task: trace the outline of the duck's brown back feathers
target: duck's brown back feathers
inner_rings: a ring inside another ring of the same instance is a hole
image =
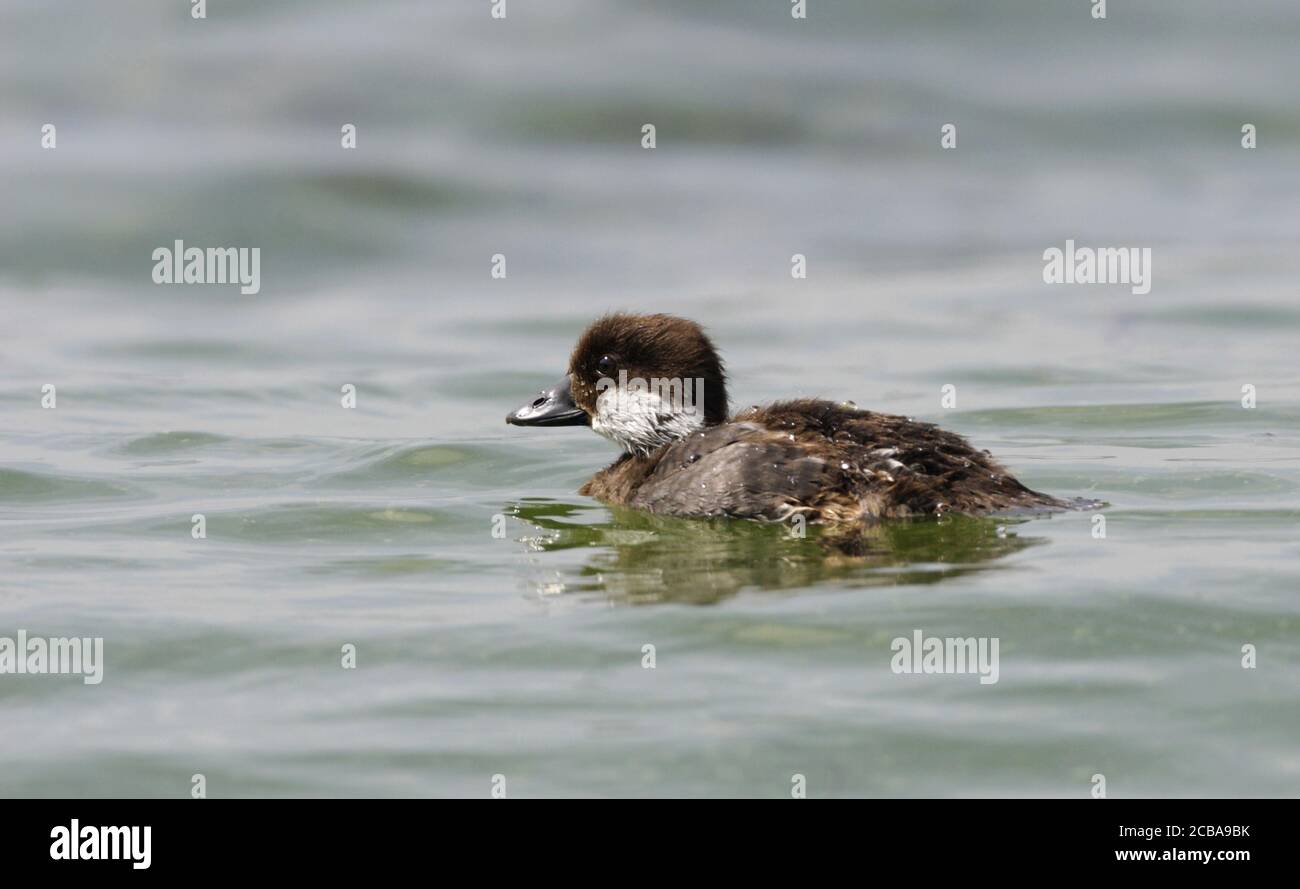
[[[960,436],[930,424],[900,416],[874,413],[822,400],[802,399],[751,409],[642,458],[626,456],[591,479],[580,492],[613,503],[626,504],[660,514],[686,516],[730,516],[781,522],[797,512],[813,523],[840,524],[885,517],[940,515],[949,511],[974,514],[1031,509],[1060,509],[1070,504],[1026,488],[983,451],[976,450]]]

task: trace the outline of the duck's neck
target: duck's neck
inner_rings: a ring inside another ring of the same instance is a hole
[[[654,470],[666,449],[667,444],[646,455],[623,454],[614,463],[597,473],[582,486],[578,493],[603,501],[616,504],[628,503],[644,481]]]
[[[591,422],[592,429],[617,444],[628,454],[635,457],[647,457],[666,446],[706,427],[709,422],[702,407],[692,403],[688,405],[653,390],[611,388],[602,393],[597,399]]]

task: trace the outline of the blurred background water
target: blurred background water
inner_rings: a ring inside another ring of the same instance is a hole
[[[0,11],[0,634],[104,636],[105,679],[0,675],[0,794],[182,796],[201,772],[211,795],[487,795],[498,773],[512,795],[787,795],[798,772],[812,795],[1087,795],[1100,772],[1111,796],[1300,794],[1300,376],[1297,372],[1300,172],[1300,10],[1288,0],[1111,3],[1107,21],[1091,20],[1089,3],[810,0],[807,21],[792,21],[787,2],[510,1],[503,22],[483,2],[214,2],[197,22],[184,1],[75,4],[4,0]],[[885,527],[862,563],[835,561],[773,527],[664,520],[604,508],[574,492],[613,452],[587,431],[507,429],[503,414],[562,372],[573,338],[595,314],[615,308],[677,312],[705,323],[725,351],[736,405],[810,393],[939,421],[990,449],[1033,488],[1108,500],[1106,539],[1094,539],[1089,513],[1013,522],[963,520]],[[174,242],[262,248],[262,290],[152,284],[152,249]],[[1083,245],[1152,247],[1154,288],[1044,285],[1041,252],[1070,238]],[[999,637],[1001,680],[892,674],[890,641],[920,628],[928,635]],[[957,149],[939,148],[940,126],[958,125]],[[791,279],[791,254],[808,256],[808,279]],[[1258,126],[1259,148],[1240,147],[1242,124]],[[940,410],[942,385],[957,386],[957,410]],[[1258,646],[1258,669],[1241,669],[1242,645]],[[357,670],[340,668],[343,644],[357,645]],[[192,514],[207,516],[207,540],[190,537]],[[40,408],[42,385],[57,385],[57,409]],[[507,256],[507,279],[489,277],[494,253]],[[642,124],[657,126],[657,148],[640,148]],[[45,123],[57,125],[57,149],[39,147]],[[346,383],[358,387],[355,411],[339,406]],[[346,123],[357,126],[357,149],[339,147]],[[1257,387],[1258,407],[1242,409],[1242,385]],[[657,669],[642,669],[643,645],[656,645]]]

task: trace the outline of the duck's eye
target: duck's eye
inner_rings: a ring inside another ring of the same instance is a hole
[[[615,368],[615,360],[609,355],[604,355],[598,361],[596,365],[598,372],[605,376],[611,375]]]

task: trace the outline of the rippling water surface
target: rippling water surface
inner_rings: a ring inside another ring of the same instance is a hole
[[[1300,794],[1300,293],[1300,116],[1295,95],[1300,17],[1290,3],[1131,2],[1096,24],[1078,4],[813,2],[809,21],[792,24],[784,3],[511,3],[507,22],[492,22],[482,4],[230,3],[201,23],[142,1],[68,16],[28,1],[0,9],[0,181],[7,209],[0,233],[0,634],[103,636],[105,680],[0,675],[0,794],[184,796],[201,772],[211,795],[486,795],[500,773],[513,795],[789,795],[791,774],[806,775],[810,795],[1087,795],[1100,772],[1111,796]],[[615,308],[673,311],[705,322],[725,351],[736,406],[802,393],[938,421],[994,452],[1032,488],[1107,501],[1105,540],[1088,512],[1015,520],[951,519],[878,528],[863,560],[836,559],[775,527],[662,519],[605,507],[574,492],[613,452],[588,431],[507,429],[503,414],[562,372],[573,338],[596,313]],[[1041,252],[1065,242],[1153,247],[1155,287],[1142,297],[1123,287],[1044,286]],[[261,247],[263,291],[152,285],[150,251],[180,238],[193,245]],[[1000,680],[892,674],[890,641],[914,632],[1000,639]],[[938,149],[939,125],[958,122],[958,150]],[[41,152],[33,134],[57,122],[58,150]],[[1258,124],[1260,148],[1239,148],[1241,123]],[[357,124],[358,150],[339,150],[339,127]],[[488,277],[491,254],[508,256],[508,279]],[[794,252],[809,256],[808,280],[789,277]],[[644,122],[658,125],[658,148],[638,147]],[[957,386],[957,409],[939,408],[944,384]],[[43,385],[57,385],[57,409],[40,408]],[[357,386],[356,410],[340,407],[342,385]],[[339,666],[347,643],[357,646],[357,670]],[[1257,648],[1258,668],[1241,669],[1244,644]]]

